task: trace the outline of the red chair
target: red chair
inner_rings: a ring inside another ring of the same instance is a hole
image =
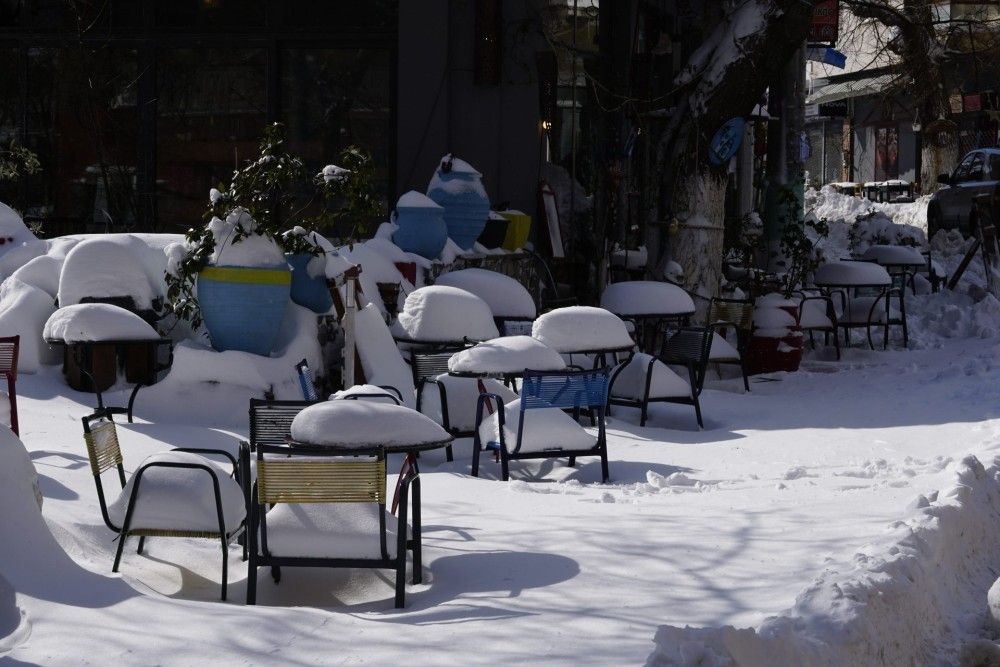
[[[10,410],[11,428],[14,433],[19,435],[17,410],[16,394],[17,365],[19,349],[19,336],[0,337],[0,373],[6,377]]]

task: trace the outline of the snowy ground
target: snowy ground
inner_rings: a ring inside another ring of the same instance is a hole
[[[988,467],[1000,451],[1000,303],[983,295],[950,294],[915,297],[908,305],[914,336],[913,350],[867,351],[858,338],[842,359],[834,362],[831,349],[810,353],[798,373],[752,382],[752,393],[742,394],[735,379],[713,382],[703,395],[706,429],[698,430],[693,408],[654,405],[648,428],[639,429],[637,411],[618,408],[608,425],[612,483],[600,484],[599,462],[582,459],[574,470],[559,462],[513,465],[514,481],[495,481],[495,465],[486,464],[487,479],[469,477],[469,443],[456,446],[456,463],[443,462],[443,454],[422,458],[425,521],[424,585],[408,587],[405,610],[393,610],[391,585],[386,573],[284,569],[281,585],[261,575],[257,608],[243,606],[245,568],[235,547],[230,553],[230,603],[218,603],[219,546],[205,540],[151,539],[142,557],[129,550],[119,576],[111,574],[115,536],[102,525],[78,418],[89,412],[94,397],[68,391],[54,367],[20,377],[18,386],[22,439],[41,481],[45,523],[35,519],[33,498],[18,467],[23,456],[15,440],[0,440],[0,661],[14,664],[726,664],[715,661],[722,626],[769,629],[766,640],[782,634],[775,629],[783,618],[806,640],[840,643],[807,662],[792,640],[771,647],[771,657],[742,664],[865,664],[870,636],[902,638],[908,663],[953,663],[964,642],[984,634],[985,591],[996,574],[989,558],[1000,556],[1000,544],[989,543],[1000,500],[997,472],[961,462],[973,453]],[[171,445],[235,446],[234,435],[245,431],[245,401],[230,395],[215,400],[208,386],[196,399],[169,405],[167,390],[153,386],[139,393],[138,424],[121,426],[127,469],[146,454]],[[909,599],[891,612],[895,625],[864,616],[868,588],[828,595],[838,576],[854,573],[873,586],[907,579],[922,591],[934,580],[953,584],[949,598],[926,595]],[[908,553],[901,532],[934,547],[922,566],[893,577],[868,575],[872,565]],[[941,491],[940,502],[952,502],[964,524],[938,507],[939,491],[961,483],[968,493]],[[932,620],[907,614],[922,601],[940,610]],[[849,624],[859,618],[870,626],[861,637]],[[126,396],[113,390],[104,396],[110,403]],[[929,511],[942,515],[918,524]]]

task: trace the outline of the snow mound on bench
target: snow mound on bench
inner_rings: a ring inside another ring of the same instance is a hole
[[[131,297],[137,309],[148,310],[152,308],[154,292],[142,263],[138,257],[138,247],[143,243],[127,236],[113,239],[93,238],[81,242],[72,248],[66,256],[59,279],[59,304],[65,306],[77,304],[89,297],[98,298]]]
[[[158,340],[160,337],[156,330],[140,317],[122,308],[108,304],[88,303],[63,307],[53,313],[45,324],[42,337],[47,340],[60,340],[68,343],[109,340]]]
[[[888,536],[856,553],[851,562],[830,565],[797,599],[792,608],[765,621],[758,629],[727,627],[703,628],[660,626],[654,639],[656,646],[646,665],[738,665],[752,667],[781,664],[811,666],[879,664],[950,664],[979,627],[978,618],[985,610],[986,592],[996,578],[994,567],[1000,558],[1000,537],[995,528],[1000,518],[1000,469],[995,465],[987,469],[972,455],[958,465],[956,485],[946,491],[918,497],[911,518],[892,524]]]

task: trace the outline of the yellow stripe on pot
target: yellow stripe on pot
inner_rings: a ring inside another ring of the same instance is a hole
[[[291,281],[291,272],[283,269],[267,269],[236,267],[206,267],[200,271],[200,277],[221,282],[270,285],[289,285]]]

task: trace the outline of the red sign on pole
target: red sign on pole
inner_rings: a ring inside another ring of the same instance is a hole
[[[814,7],[808,38],[809,43],[828,43],[832,45],[837,42],[839,27],[839,0],[820,0]]]

